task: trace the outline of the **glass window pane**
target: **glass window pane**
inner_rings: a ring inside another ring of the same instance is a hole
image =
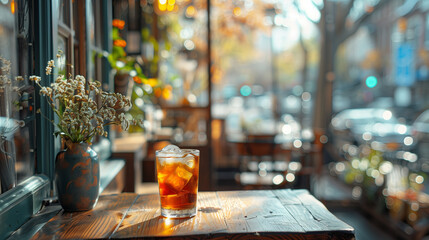
[[[207,1],[203,0],[197,0],[192,2],[154,1],[154,10],[157,17],[153,18],[153,12],[149,11],[145,11],[146,6],[142,6],[143,10],[143,17],[145,24],[142,30],[142,45],[143,59],[145,63],[144,68],[145,75],[150,78],[157,78],[166,86],[162,92],[154,91],[161,103],[161,104],[177,106],[183,105],[196,106],[208,106],[208,69],[207,55],[208,51],[207,38]],[[155,30],[153,26],[157,26]]]
[[[66,25],[70,27],[70,4],[69,0],[60,0],[59,3],[60,10],[59,13],[60,16],[59,17],[61,22],[62,22]]]
[[[89,24],[88,23],[89,28],[89,30],[88,28],[90,42],[91,46],[95,46],[96,44],[96,30],[95,17],[94,3],[88,5],[89,9],[88,12],[92,15],[90,15],[87,20]]]
[[[212,113],[215,118],[227,117],[228,128],[232,131],[254,131],[264,133],[271,133],[276,132],[275,123],[283,124],[284,118],[291,118],[298,123],[300,129],[310,128],[312,124],[312,101],[314,94],[319,64],[319,31],[317,25],[304,17],[299,17],[302,6],[297,5],[292,1],[267,1],[259,0],[238,2],[215,0],[211,2],[211,56],[212,66],[211,70],[212,90]],[[225,116],[229,109],[230,114]]]
[[[101,4],[103,4],[99,1],[92,0],[92,12],[93,14],[92,19],[91,21],[93,26],[91,28],[91,34],[94,34],[93,39],[94,37],[93,44],[96,46],[101,48],[101,41],[102,37],[101,26]]]
[[[74,38],[75,43],[79,38],[80,30],[79,32],[80,27],[79,23],[83,21],[79,20],[78,2],[77,1],[73,1],[72,3],[73,11],[73,20]]]
[[[18,1],[12,1],[6,4],[0,3],[0,46],[0,156],[0,172],[1,192],[8,190],[28,177],[34,174],[35,162],[34,150],[35,150],[34,108],[33,104],[34,94],[34,87],[29,83],[28,76],[31,75],[31,62],[32,52],[28,44],[31,32],[30,25],[30,18],[28,2],[24,1],[19,1],[23,5],[18,8],[16,5]]]
[[[58,38],[57,46],[59,53],[60,51],[62,52],[61,56],[57,61],[57,65],[58,73],[62,75],[67,76],[66,73],[66,59],[70,56],[67,56],[68,52],[67,43],[67,39],[64,37],[59,35]],[[70,62],[69,60],[68,62]]]

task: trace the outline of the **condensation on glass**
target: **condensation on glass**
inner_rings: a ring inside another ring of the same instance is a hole
[[[1,1],[0,6],[0,107],[0,171],[1,193],[9,190],[28,177],[34,174],[35,158],[35,133],[34,124],[35,110],[33,105],[34,97],[34,87],[29,82],[28,77],[33,74],[31,68],[32,50],[31,22],[30,16],[31,2],[23,1],[19,1],[20,7],[17,1]]]

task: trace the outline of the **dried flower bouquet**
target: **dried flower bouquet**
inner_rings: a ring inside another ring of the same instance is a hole
[[[69,143],[75,143],[86,142],[90,144],[92,139],[97,134],[107,137],[107,133],[103,127],[110,125],[120,125],[124,131],[128,129],[130,122],[125,116],[123,109],[131,107],[131,101],[121,94],[105,92],[100,89],[101,85],[99,81],[88,81],[81,75],[65,77],[59,74],[54,83],[47,87],[40,85],[41,78],[38,76],[30,76],[30,80],[35,82],[41,88],[40,94],[46,97],[49,104],[59,119],[58,123],[51,119],[48,119],[58,128],[55,134],[59,135]],[[54,61],[50,60],[46,68],[46,74],[50,76],[55,65]]]

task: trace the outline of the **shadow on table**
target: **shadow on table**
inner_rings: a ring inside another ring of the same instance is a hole
[[[186,218],[176,219],[166,218],[158,215],[152,218],[140,221],[134,224],[130,222],[125,219],[122,224],[117,231],[113,234],[112,238],[129,238],[145,236],[166,236],[179,235],[183,235],[187,234],[192,231],[192,227],[194,226],[195,217],[191,218]]]

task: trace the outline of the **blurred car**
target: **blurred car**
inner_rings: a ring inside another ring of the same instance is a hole
[[[414,122],[412,126],[412,135],[416,141],[415,147],[414,147],[413,151],[418,155],[419,159],[423,160],[424,161],[429,161],[429,109],[419,115]]]
[[[411,133],[410,126],[400,123],[390,110],[382,108],[361,108],[357,109],[351,109],[343,110],[332,118],[330,127],[330,131],[336,148],[345,151],[344,146],[351,145],[358,146],[364,143],[378,142],[383,144],[386,148],[386,150],[403,150],[410,149],[414,143]]]

